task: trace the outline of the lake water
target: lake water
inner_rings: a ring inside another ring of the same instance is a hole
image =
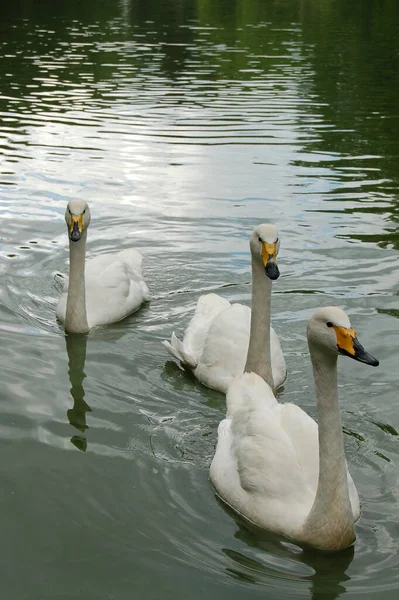
[[[184,599],[396,599],[399,591],[399,409],[398,404],[399,318],[399,4],[394,0],[300,0],[72,0],[48,1],[21,0],[0,8],[0,211],[0,529],[3,541],[0,555],[2,596],[13,600]],[[250,259],[248,241],[253,225],[266,221],[279,225],[281,277],[273,287],[273,321],[285,353],[289,376],[279,400],[296,402],[314,417],[315,401],[305,334],[306,320],[316,306],[335,304],[347,311],[363,345],[381,361],[378,370],[344,359],[340,360],[340,394],[348,464],[361,496],[362,510],[355,548],[333,556],[307,552],[279,537],[252,531],[218,502],[207,477],[219,422],[225,413],[225,396],[203,387],[169,358],[160,342],[174,330],[181,334],[201,293],[213,291],[233,301],[250,303]],[[89,256],[134,246],[144,254],[144,271],[152,296],[151,302],[120,324],[95,330],[88,337],[66,338],[55,318],[55,308],[68,266],[68,244],[63,214],[70,198],[82,198],[90,203],[92,220],[88,236]]]

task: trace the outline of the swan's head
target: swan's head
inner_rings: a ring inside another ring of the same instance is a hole
[[[71,200],[67,206],[65,214],[65,219],[68,229],[68,236],[71,241],[76,242],[80,240],[84,231],[86,230],[90,222],[90,212],[88,204],[84,201],[80,200]]]
[[[278,231],[276,226],[272,224],[262,224],[257,226],[254,230],[250,240],[250,245],[252,256],[257,260],[262,261],[267,277],[272,280],[277,280],[280,274],[277,264],[277,257],[279,250],[280,242],[278,236]]]
[[[366,351],[359,342],[355,331],[351,326],[349,319],[343,310],[337,307],[324,307],[317,309],[308,322],[307,333],[309,345],[318,347],[323,353],[335,355],[342,354],[361,362],[373,366],[378,366],[379,361]]]

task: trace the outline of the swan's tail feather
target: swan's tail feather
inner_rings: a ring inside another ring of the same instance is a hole
[[[197,365],[196,361],[192,355],[186,351],[184,345],[176,336],[174,332],[173,332],[171,337],[171,341],[164,340],[162,343],[167,349],[170,354],[178,360],[184,365],[192,369],[195,369]]]

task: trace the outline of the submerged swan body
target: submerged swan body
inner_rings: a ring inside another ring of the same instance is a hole
[[[236,378],[229,387],[227,394],[227,417],[219,424],[217,446],[210,470],[210,479],[218,494],[227,504],[257,526],[283,535],[296,541],[326,550],[338,550],[351,545],[355,538],[354,524],[360,513],[358,493],[346,466],[337,387],[337,356],[341,353],[372,366],[378,366],[378,361],[366,352],[360,344],[346,314],[337,307],[317,309],[308,324],[308,341],[313,369],[316,391],[318,424],[294,403],[279,404],[267,383],[255,373],[246,373]]]
[[[138,309],[143,302],[149,299],[149,292],[142,275],[142,255],[134,249],[127,249],[117,253],[100,255],[85,262],[85,258],[87,231],[90,221],[90,213],[87,203],[77,200],[68,202],[65,217],[68,229],[70,256],[69,280],[66,284],[56,310],[56,317],[64,323],[65,330],[71,333],[85,333],[94,326],[110,324],[121,320]]]
[[[231,304],[225,299],[215,294],[208,294],[200,297],[194,315],[189,324],[181,342],[173,333],[170,341],[163,342],[170,354],[180,361],[182,365],[192,370],[196,378],[208,387],[225,392],[234,377],[244,372],[258,368],[262,377],[275,389],[284,383],[286,376],[286,367],[279,340],[275,332],[270,326],[270,313],[272,281],[278,278],[279,274],[276,259],[279,247],[277,228],[269,223],[257,226],[251,237],[250,244],[252,259],[252,310],[243,304]]]

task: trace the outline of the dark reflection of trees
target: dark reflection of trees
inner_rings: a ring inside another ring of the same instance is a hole
[[[52,0],[19,0],[16,2],[2,2],[0,8],[1,24],[4,28],[8,20],[17,19],[29,19],[32,23],[45,24],[56,19],[60,19],[68,21],[74,20],[86,24],[110,19],[116,17],[120,12],[118,0],[103,0],[99,3],[94,0],[58,0],[55,2]]]
[[[358,206],[343,210],[350,213],[362,212],[376,214],[390,213],[390,221],[399,222],[398,188],[399,184],[399,105],[397,100],[399,92],[399,3],[394,0],[365,0],[360,3],[351,3],[344,0],[311,0],[302,2],[300,15],[306,59],[314,72],[310,86],[311,93],[315,93],[318,104],[317,108],[309,107],[309,112],[321,115],[323,124],[329,126],[318,130],[317,141],[305,143],[305,151],[335,153],[334,170],[338,180],[337,186],[331,190],[332,199],[340,189],[340,184],[348,179],[348,166],[357,170],[363,181],[356,189],[356,193],[361,192],[362,197],[358,198]],[[385,246],[390,244],[399,249],[399,227],[377,236],[361,235],[351,237]],[[309,92],[309,77],[302,91],[306,96]],[[340,156],[353,157],[350,162],[340,161]],[[375,158],[365,161],[356,157],[371,156]],[[369,166],[373,167],[373,171],[362,170]],[[317,158],[315,162],[319,166],[324,166]],[[354,202],[349,193],[348,200]],[[368,202],[362,204],[362,198]],[[339,202],[346,201],[339,197]]]
[[[29,99],[32,94],[32,81],[37,82],[51,74],[55,83],[74,83],[87,89],[88,94],[95,99],[102,94],[93,83],[106,81],[112,88],[118,85],[118,69],[122,67],[121,79],[126,80],[126,67],[131,67],[135,79],[143,75],[162,75],[171,80],[177,80],[179,76],[185,76],[186,65],[190,63],[189,78],[218,82],[228,79],[250,81],[253,76],[247,69],[253,55],[269,55],[259,59],[259,66],[267,72],[271,69],[278,70],[281,62],[277,56],[286,50],[284,44],[291,35],[282,29],[290,26],[298,10],[288,3],[271,0],[254,0],[250,3],[240,0],[171,0],[164,2],[157,0],[109,0],[99,3],[94,0],[60,0],[56,3],[49,0],[22,0],[16,3],[4,3],[0,9],[0,33],[4,45],[0,57],[0,70],[1,90],[3,95]],[[74,102],[82,102],[69,94],[66,102],[54,102],[54,108],[58,113],[70,109]],[[276,28],[256,28],[259,23],[275,21]],[[107,48],[100,47],[99,43],[108,44]],[[192,27],[199,26],[201,31]]]
[[[300,94],[308,100],[310,94],[316,98],[317,108],[307,101],[300,107],[303,149],[309,153],[321,151],[335,156],[334,171],[337,181],[331,197],[348,177],[348,162],[342,162],[339,157],[374,156],[370,164],[376,171],[366,171],[356,191],[363,192],[367,202],[345,210],[384,213],[388,209],[390,220],[398,223],[396,230],[385,232],[378,241],[363,235],[361,239],[399,248],[399,213],[398,206],[399,164],[399,4],[396,0],[364,0],[357,2],[342,0],[181,0],[83,0],[21,0],[1,3],[0,12],[0,111],[31,115],[41,111],[63,113],[77,107],[82,110],[105,106],[103,92],[123,88],[131,90],[130,101],[134,104],[139,96],[140,85],[148,95],[158,85],[164,86],[165,79],[182,88],[174,102],[197,102],[186,86],[199,84],[203,95],[236,82],[254,83],[254,87],[270,79],[275,86],[282,86],[287,72],[296,80]],[[306,126],[306,109],[312,118],[316,113],[322,127],[315,129],[311,118]],[[366,163],[355,159],[349,163],[361,173]],[[20,127],[20,118],[7,124],[11,129]],[[294,51],[299,62],[294,64],[289,56]],[[73,94],[71,84],[86,94]],[[323,167],[320,157],[315,156],[315,165]],[[156,95],[159,103],[168,95]],[[299,65],[307,71],[302,79]],[[48,87],[50,75],[54,84],[53,88]],[[332,168],[328,158],[325,166]],[[53,99],[49,90],[56,92]]]
[[[289,550],[282,542],[287,540],[269,532],[262,531],[252,527],[231,510],[219,501],[224,510],[234,519],[238,528],[234,536],[243,542],[250,548],[254,548],[274,556],[272,576],[276,568],[276,562],[285,560],[296,561],[306,565],[312,569],[313,575],[294,575],[286,577],[292,582],[292,577],[298,577],[298,582],[309,581],[312,600],[335,600],[346,592],[345,582],[350,580],[350,576],[346,573],[354,557],[355,545],[343,551],[331,553],[323,552],[310,549],[302,549],[294,544],[295,552]],[[226,548],[222,550],[230,559],[232,566],[227,569],[228,574],[235,579],[249,583],[259,584],[264,577],[270,578],[267,562],[261,562],[236,550]],[[279,574],[283,576],[283,567]]]
[[[191,45],[194,41],[194,32],[188,25],[193,25],[197,15],[195,0],[184,1],[180,0],[170,0],[164,3],[157,0],[129,0],[129,17],[130,23],[133,28],[137,27],[144,36],[147,42],[157,43],[158,47],[155,51],[161,55],[160,66],[165,75],[173,81],[184,69],[186,60],[192,53]]]
[[[331,150],[346,153],[371,153],[385,155],[391,174],[398,176],[398,141],[399,119],[390,117],[399,117],[397,100],[399,89],[399,4],[394,0],[365,0],[361,3],[349,3],[344,0],[331,0],[302,2],[303,11],[301,16],[304,43],[313,47],[313,51],[308,54],[308,58],[315,70],[314,89],[326,103],[322,108],[326,122],[335,124],[341,131],[327,136],[325,141]]]
[[[79,450],[86,451],[87,447],[87,440],[84,434],[88,426],[86,422],[86,413],[91,412],[91,408],[84,400],[85,393],[83,383],[86,376],[84,371],[86,355],[87,336],[67,334],[65,338],[68,357],[69,371],[69,375],[71,386],[70,390],[73,401],[73,407],[67,411],[68,419],[71,425],[81,432],[81,435],[74,435],[71,439],[71,443],[76,446]]]
[[[0,3],[0,90],[2,97],[0,101],[0,111],[31,115],[44,110],[48,112],[63,113],[83,101],[68,93],[71,83],[80,88],[90,89],[91,98],[98,97],[97,90],[92,83],[112,76],[112,68],[102,66],[106,63],[107,53],[97,52],[93,40],[94,32],[97,32],[97,39],[104,35],[100,26],[119,16],[119,4],[110,0],[99,3],[89,0],[83,2],[79,0],[20,0],[16,2]],[[76,43],[85,41],[85,45],[79,48],[75,48]],[[18,119],[9,123],[13,127],[18,127]],[[50,91],[55,92],[55,98],[51,97]],[[54,86],[48,87],[51,79]],[[64,98],[63,89],[67,92]]]

